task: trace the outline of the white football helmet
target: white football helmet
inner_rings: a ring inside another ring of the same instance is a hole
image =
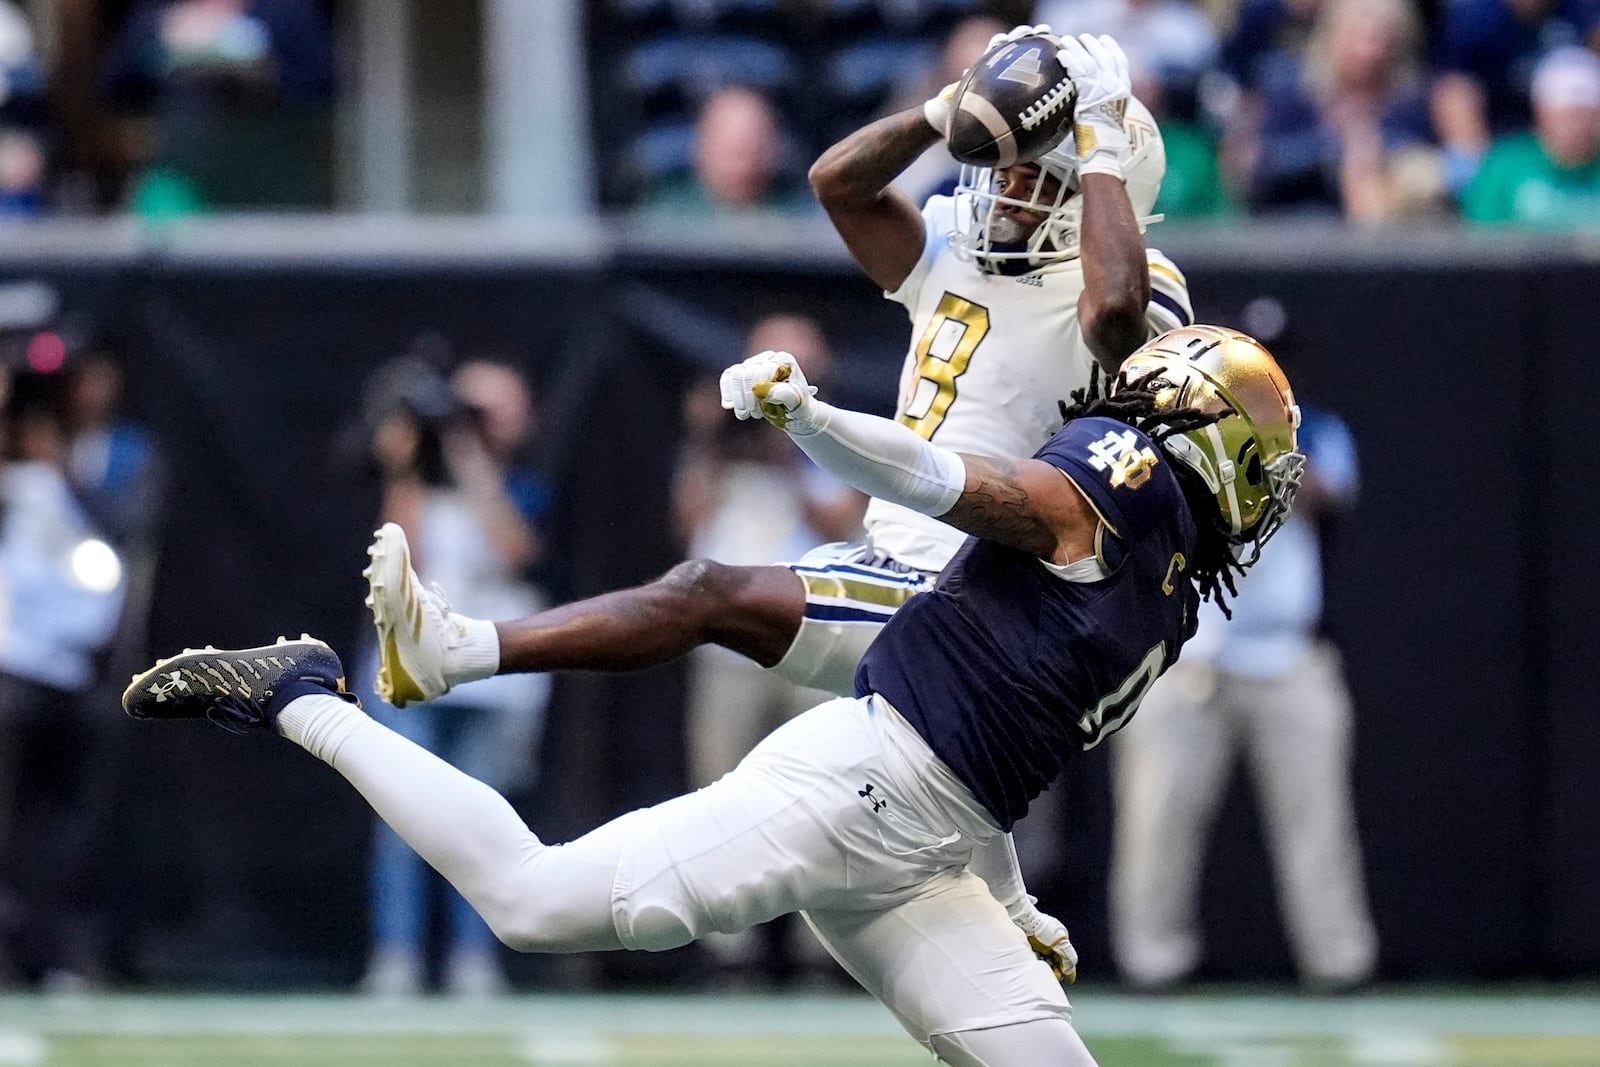
[[[1058,178],[1059,188],[1050,200],[1042,199],[1043,180],[1036,184],[1032,198],[1026,201],[1002,196],[994,168],[962,164],[955,192],[956,228],[950,243],[959,254],[978,263],[984,270],[1028,270],[1079,257],[1082,207],[1074,142],[1070,134],[1060,145],[1037,160],[1043,172]],[[1121,159],[1127,192],[1141,229],[1162,217],[1152,213],[1165,172],[1166,160],[1163,140],[1154,118],[1140,101],[1130,98],[1124,123],[1129,136],[1129,152]],[[1003,246],[988,237],[996,209],[1002,205],[1022,207],[1047,216],[1024,244]]]

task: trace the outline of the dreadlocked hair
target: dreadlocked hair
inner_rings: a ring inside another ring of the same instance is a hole
[[[1229,409],[1212,414],[1193,408],[1158,408],[1154,382],[1161,372],[1153,370],[1132,381],[1124,370],[1117,375],[1115,392],[1102,390],[1099,365],[1093,367],[1088,387],[1071,392],[1072,403],[1057,401],[1064,424],[1078,418],[1094,416],[1113,418],[1137,429],[1153,441],[1171,467],[1195,521],[1197,536],[1195,558],[1185,573],[1203,598],[1214,602],[1228,619],[1232,615],[1225,598],[1238,595],[1233,575],[1243,573],[1215,499],[1201,477],[1186,464],[1174,462],[1164,443],[1168,437],[1210,425],[1233,412]]]

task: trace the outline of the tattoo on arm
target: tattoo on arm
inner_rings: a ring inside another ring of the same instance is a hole
[[[924,151],[940,138],[924,119],[920,108],[912,108],[867,125],[829,148],[817,161],[813,172],[824,174],[831,179],[829,186],[835,197],[853,202],[871,202],[889,185],[891,181]]]
[[[1020,465],[1016,460],[981,457],[963,454],[967,477],[966,487],[954,506],[939,519],[967,533],[1023,550],[1048,560],[1055,552],[1060,538],[1019,477]]]

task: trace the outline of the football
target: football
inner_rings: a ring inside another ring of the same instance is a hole
[[[1033,161],[1060,143],[1071,131],[1076,93],[1072,80],[1056,58],[1057,42],[1046,36],[1034,35],[1003,43],[983,55],[959,82],[951,103],[945,139],[952,155],[961,162],[1002,168]]]

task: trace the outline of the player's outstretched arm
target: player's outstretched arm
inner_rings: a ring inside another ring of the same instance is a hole
[[[786,431],[815,462],[867,494],[935,517],[969,534],[1018,548],[1055,563],[1069,563],[1092,555],[1099,517],[1073,483],[1057,467],[1032,459],[1007,459],[958,454],[928,442],[910,429],[887,419],[833,407],[817,400],[790,353],[763,352],[725,370],[721,379],[722,405],[741,419],[764,418]]]
[[[918,207],[888,184],[940,138],[921,108],[912,108],[871,123],[828,148],[810,168],[809,179],[814,192],[852,256],[876,285],[891,292],[899,288],[919,261],[924,245],[924,226]]]

